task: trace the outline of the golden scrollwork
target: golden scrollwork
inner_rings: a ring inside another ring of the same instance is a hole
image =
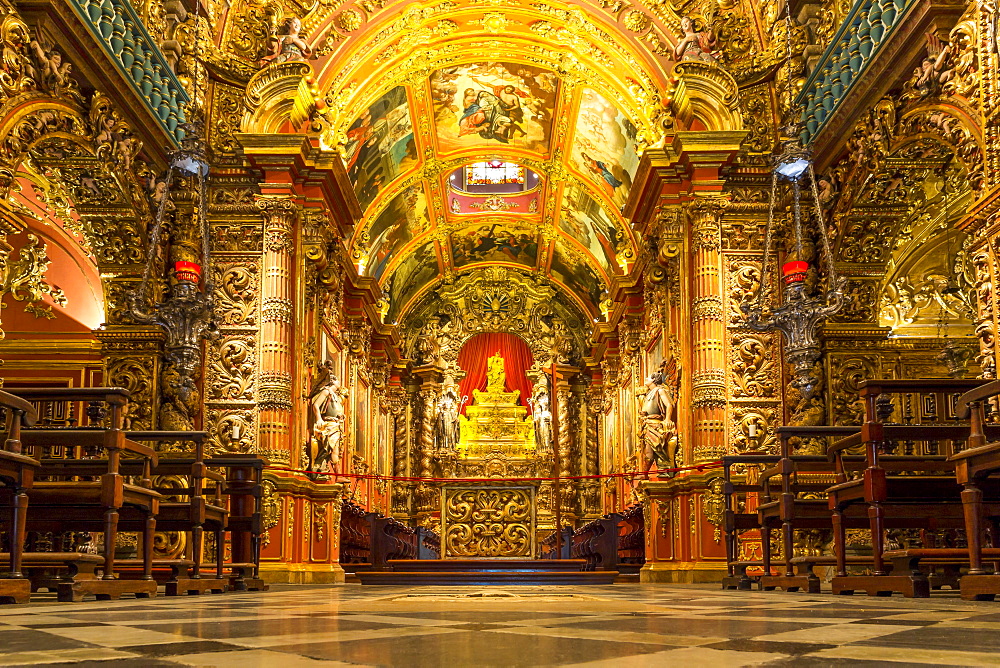
[[[442,542],[445,558],[484,557],[532,557],[534,550],[534,488],[487,487],[483,488],[445,488],[442,511]]]

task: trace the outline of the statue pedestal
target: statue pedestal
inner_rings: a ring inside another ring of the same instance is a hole
[[[646,561],[640,572],[640,582],[664,582],[687,583],[719,582],[727,571],[724,536],[721,530],[722,514],[713,483],[719,473],[713,472],[678,477],[667,481],[641,481],[638,485],[645,521]]]

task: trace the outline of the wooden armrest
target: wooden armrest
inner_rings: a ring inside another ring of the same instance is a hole
[[[156,466],[158,462],[158,456],[154,449],[125,438],[122,445],[123,450],[139,455],[150,460],[152,465]]]
[[[829,461],[834,461],[837,454],[853,447],[856,447],[864,443],[861,432],[857,432],[849,436],[836,441],[828,447],[827,456]]]
[[[992,454],[996,454],[1000,457],[1000,442],[994,442],[978,447],[970,448],[954,453],[948,457],[948,461],[952,462]]]
[[[31,427],[37,422],[38,416],[34,407],[27,401],[22,398],[4,391],[0,390],[0,407],[10,409],[21,413],[21,424],[25,427]]]
[[[126,388],[114,387],[99,387],[97,388],[20,388],[16,389],[16,395],[28,401],[102,401],[112,405],[124,406],[130,397],[130,393]]]
[[[977,388],[967,392],[958,398],[956,410],[956,416],[961,419],[965,419],[969,417],[971,410],[971,404],[975,403],[994,396],[1000,395],[1000,380],[994,380],[983,384]]]

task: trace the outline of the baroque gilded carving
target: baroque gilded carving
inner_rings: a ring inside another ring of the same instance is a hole
[[[755,333],[733,333],[730,344],[730,366],[732,386],[732,397],[737,398],[768,398],[774,396],[777,382],[777,365],[772,357],[773,335],[769,333]]]

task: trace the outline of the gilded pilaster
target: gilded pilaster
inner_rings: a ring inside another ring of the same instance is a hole
[[[260,451],[275,464],[290,464],[292,446],[290,433],[292,401],[291,392],[293,369],[293,305],[294,285],[292,272],[294,251],[293,231],[298,207],[288,196],[259,196],[256,204],[264,219],[263,275],[261,279],[261,335],[258,404],[260,412]]]
[[[722,306],[721,253],[721,218],[728,201],[720,197],[704,197],[695,200],[686,206],[690,220],[692,259],[692,398],[691,403],[694,413],[693,457],[695,462],[713,460],[725,454],[725,408],[726,404],[725,375],[724,324]]]

